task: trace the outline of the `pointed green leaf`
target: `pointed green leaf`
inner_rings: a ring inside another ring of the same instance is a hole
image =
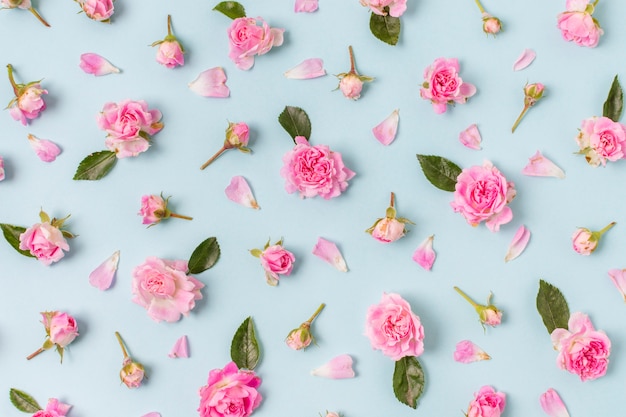
[[[34,257],[30,252],[30,251],[19,249],[19,236],[26,231],[26,228],[7,224],[0,224],[3,234],[8,243],[17,251],[21,254],[28,257]]]
[[[295,141],[295,136],[302,136],[309,140],[311,133],[311,129],[312,129],[310,120],[306,112],[302,109],[298,107],[286,106],[282,113],[278,117],[279,122],[281,125]]]
[[[449,160],[440,156],[426,155],[422,155],[418,154],[417,157],[423,172],[427,179],[436,187],[443,190],[452,192],[454,191],[458,176],[462,171],[460,167]]]
[[[393,387],[394,393],[397,399],[404,404],[412,408],[417,408],[417,402],[423,391],[425,382],[424,373],[417,358],[412,356],[408,356],[396,361],[393,377]]]
[[[233,19],[244,17],[246,16],[245,10],[243,6],[239,3],[234,1],[223,1],[216,5],[212,10],[218,11],[230,18]]]
[[[394,17],[388,15],[384,16],[371,13],[370,22],[370,30],[375,37],[388,44],[392,45],[396,45],[398,41],[401,29],[401,25],[400,18]]]
[[[542,318],[544,324],[550,334],[557,328],[568,329],[568,322],[570,315],[568,304],[560,290],[556,287],[543,280],[540,280],[540,285],[536,300],[537,309]]]
[[[620,85],[618,80],[618,76],[616,75],[611,86],[608,96],[603,106],[603,116],[609,118],[615,122],[618,122],[621,117],[623,108],[623,91]]]
[[[260,351],[256,337],[253,322],[251,317],[247,317],[237,330],[233,338],[231,345],[231,357],[240,369],[246,369],[253,370],[258,363],[260,356]]]
[[[98,151],[100,152],[95,152],[89,155],[81,161],[73,178],[75,180],[98,180],[107,175],[116,163],[118,161],[115,153],[111,151]]]
[[[19,410],[26,413],[35,413],[38,411],[42,410],[42,409],[34,398],[22,391],[14,388],[10,388],[10,400],[13,405]]]
[[[220,248],[216,238],[214,237],[210,237],[203,241],[193,252],[188,262],[189,274],[198,274],[214,266],[220,257]]]

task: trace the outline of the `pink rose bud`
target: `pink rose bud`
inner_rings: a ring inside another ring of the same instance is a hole
[[[372,131],[376,139],[382,144],[386,146],[390,144],[394,141],[396,136],[399,122],[399,111],[400,110],[396,109],[384,120],[372,129]]]
[[[69,251],[70,247],[66,240],[64,235],[73,236],[68,232],[60,229],[65,219],[58,220],[56,219],[51,219],[43,212],[45,216],[41,216],[45,221],[36,224],[25,230],[19,237],[19,249],[28,251],[42,263],[47,266],[58,261],[64,257],[64,251]]]
[[[329,412],[327,411],[325,416],[323,417],[340,417],[342,416],[338,413],[334,412]]]
[[[243,176],[234,176],[231,180],[225,191],[227,198],[236,203],[250,208],[256,209],[260,208],[252,192],[248,183]]]
[[[597,46],[600,38],[604,33],[597,20],[592,17],[597,1],[592,4],[589,0],[580,0],[576,1],[567,1],[566,6],[567,10],[557,16],[557,26],[561,31],[562,37],[567,41],[572,41],[581,46],[593,48]]]
[[[305,60],[296,66],[287,71],[283,74],[286,78],[293,79],[310,79],[320,77],[326,75],[326,72],[323,67],[323,60],[318,58],[312,58]]]
[[[515,131],[524,116],[529,109],[535,105],[537,101],[543,97],[543,93],[545,88],[543,84],[539,83],[534,83],[530,84],[526,84],[524,87],[524,106],[522,111],[514,123],[512,129],[512,133]]]
[[[13,9],[17,8],[19,9],[28,10],[43,24],[47,27],[51,27],[50,26],[37,11],[32,5],[30,0],[0,0],[1,9]]]
[[[110,19],[114,12],[114,0],[77,0],[78,3],[87,17],[93,20],[106,23],[110,22]]]
[[[613,269],[608,271],[609,276],[619,291],[623,298],[626,304],[626,269],[618,270],[620,269]]]
[[[502,25],[500,20],[496,17],[492,16],[487,13],[483,13],[483,31],[487,34],[495,35],[494,36],[502,30]]]
[[[482,326],[486,325],[494,327],[501,324],[502,312],[494,305],[490,303],[490,301],[492,296],[491,292],[487,300],[487,305],[476,304],[470,297],[457,287],[455,285],[454,289],[468,302],[472,305],[478,314]]]
[[[478,361],[488,360],[492,359],[488,354],[479,347],[472,342],[468,340],[464,340],[457,343],[456,348],[454,354],[454,360],[458,362],[466,364]]]
[[[318,0],[296,0],[295,3],[294,10],[296,13],[301,12],[310,13],[316,11],[318,8]]]
[[[230,91],[226,84],[227,78],[222,67],[214,67],[200,73],[197,78],[188,84],[188,88],[194,93],[204,97],[224,98],[229,97]]]
[[[143,217],[142,223],[151,226],[160,223],[161,220],[170,218],[171,217],[189,220],[193,219],[190,217],[177,214],[172,212],[167,208],[170,197],[164,199],[162,195],[159,196],[155,195],[143,195],[141,202],[141,208],[138,214]]]
[[[346,98],[353,100],[359,99],[360,97],[364,82],[370,82],[375,79],[371,77],[359,75],[356,69],[354,55],[352,46],[349,46],[349,54],[351,67],[349,72],[345,73],[341,73],[336,76],[340,79],[338,87]]]
[[[553,417],[570,417],[565,405],[558,394],[554,389],[550,388],[540,396],[540,404],[543,410],[548,416]]]
[[[333,379],[340,379],[353,378],[355,375],[353,368],[353,360],[350,355],[344,354],[345,355],[340,355],[332,359],[325,364],[311,371],[311,375]]]
[[[434,235],[431,235],[424,240],[418,247],[413,254],[412,259],[427,271],[431,270],[436,258],[436,254],[433,249],[433,245]]]
[[[396,218],[396,211],[394,207],[395,201],[395,195],[392,191],[390,205],[387,209],[385,218],[379,218],[366,232],[370,234],[373,238],[383,243],[390,243],[399,239],[405,235],[406,231],[405,223],[415,224],[406,218]]]
[[[478,392],[474,394],[474,399],[470,402],[466,416],[477,417],[500,417],[504,411],[506,403],[506,395],[501,392],[497,392],[490,386],[482,386]]]
[[[0,181],[4,180],[5,178],[4,160],[3,159],[1,155],[0,158]]]
[[[119,332],[115,332],[116,337],[121,348],[124,357],[122,367],[119,374],[121,382],[125,384],[129,388],[138,388],[141,384],[145,376],[145,372],[144,368],[140,363],[132,361],[127,351],[124,343]]]
[[[151,46],[158,46],[156,61],[160,64],[168,68],[173,68],[177,66],[184,66],[184,49],[172,32],[171,17],[172,16],[168,15],[167,22],[168,30],[168,34],[163,40],[154,42]]]
[[[168,355],[171,358],[189,358],[188,343],[187,336],[185,335],[178,338],[173,347]]]
[[[315,339],[310,331],[310,327],[312,323],[315,319],[321,312],[325,306],[323,302],[311,317],[297,328],[290,331],[286,339],[286,343],[291,349],[296,350],[300,350],[304,349],[309,346],[312,342],[315,343]]]
[[[97,54],[93,53],[86,53],[82,54],[81,53],[79,66],[85,73],[89,74],[93,74],[95,76],[102,76],[114,73],[120,73],[120,69],[116,67],[103,57]]]
[[[36,81],[25,84],[19,84],[15,82],[13,75],[13,68],[11,64],[7,64],[9,80],[14,92],[15,96],[9,103],[7,107],[11,116],[14,120],[19,121],[26,126],[29,120],[37,118],[42,111],[46,109],[46,104],[41,96],[49,92],[41,88],[39,81]]]
[[[344,259],[336,244],[323,238],[319,237],[317,242],[312,252],[316,256],[334,266],[338,270],[342,272],[347,272],[348,268]]]
[[[603,234],[612,228],[617,223],[612,222],[599,231],[592,231],[586,228],[580,228],[575,231],[572,236],[572,245],[574,250],[581,255],[589,255],[595,251]]]
[[[42,322],[45,328],[47,337],[42,347],[26,357],[28,361],[44,351],[55,347],[60,356],[62,362],[63,358],[64,348],[72,342],[78,335],[78,326],[76,321],[73,317],[66,313],[57,311],[42,312]]]
[[[118,250],[112,254],[109,258],[102,263],[93,271],[89,274],[89,284],[103,291],[108,289],[111,285],[118,267],[120,251]]]
[[[473,124],[464,130],[459,134],[459,140],[462,144],[468,148],[476,150],[480,150],[481,146],[482,138],[476,124]]]
[[[28,137],[29,142],[32,148],[40,159],[45,162],[50,162],[54,161],[61,152],[60,148],[53,142],[48,140],[38,138],[31,134],[29,134]]]
[[[521,225],[516,232],[510,244],[506,255],[505,256],[505,262],[508,262],[518,257],[525,249],[529,241],[531,235],[529,230],[523,225]]]
[[[275,286],[278,284],[279,279],[279,275],[285,275],[287,276],[291,274],[295,260],[295,256],[289,251],[282,247],[283,240],[281,239],[272,246],[267,242],[263,250],[258,249],[254,249],[250,251],[252,255],[260,259],[262,267],[263,267],[268,285]]]
[[[565,178],[565,174],[561,168],[560,168],[549,159],[542,155],[540,151],[537,151],[533,156],[529,158],[529,163],[523,168],[522,173],[529,176],[550,176],[555,177],[561,179]]]
[[[249,128],[247,124],[242,122],[234,123],[230,121],[225,133],[225,139],[222,147],[208,160],[200,167],[202,171],[223,153],[228,150],[235,148],[244,153],[250,153],[251,151],[247,146],[249,139]]]

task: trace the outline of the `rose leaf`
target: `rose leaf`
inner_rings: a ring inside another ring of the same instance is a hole
[[[216,238],[214,237],[210,237],[195,248],[188,262],[188,266],[189,274],[198,274],[214,266],[220,257],[220,248]]]
[[[412,408],[417,408],[417,402],[423,391],[425,382],[424,373],[417,358],[412,356],[406,356],[396,362],[393,377],[393,387],[394,393],[397,399],[404,404]]]
[[[34,257],[29,251],[20,249],[19,246],[19,236],[27,230],[23,227],[6,224],[0,224],[3,234],[8,243],[17,251],[21,254],[28,257]]]
[[[302,136],[309,140],[311,133],[312,126],[309,117],[305,111],[298,107],[286,106],[282,113],[279,115],[278,120],[281,125],[294,140],[296,136]]]
[[[457,178],[461,172],[461,168],[454,163],[447,159],[442,157],[431,155],[422,155],[418,154],[417,157],[423,172],[427,179],[436,187],[445,191],[454,192]]]
[[[92,153],[83,159],[80,163],[73,178],[75,180],[99,180],[109,173],[118,160],[115,153],[111,151],[100,151]]]
[[[213,9],[214,10],[222,13],[228,17],[232,19],[240,18],[246,16],[245,10],[243,6],[239,3],[235,1],[222,1],[216,5]]]
[[[237,330],[233,338],[231,345],[231,357],[240,369],[246,369],[253,370],[258,363],[260,356],[260,351],[257,339],[256,338],[253,322],[251,317],[247,317]]]
[[[42,409],[34,398],[22,391],[18,390],[14,388],[10,388],[10,400],[13,405],[19,410],[26,413],[35,413],[38,411],[42,410]]]
[[[608,96],[603,106],[603,116],[609,118],[615,122],[618,122],[621,117],[623,109],[623,92],[618,80],[618,76],[616,75],[611,86]]]
[[[551,334],[555,328],[559,328],[568,329],[568,322],[570,315],[568,304],[560,290],[556,287],[543,280],[540,280],[540,285],[536,300],[537,309],[542,318],[543,322],[547,330]]]
[[[370,23],[370,30],[375,37],[388,44],[392,45],[396,45],[399,38],[401,27],[400,18],[387,15],[383,16],[371,12]]]

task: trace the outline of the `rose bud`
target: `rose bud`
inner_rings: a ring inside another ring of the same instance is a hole
[[[150,45],[154,47],[158,45],[158,49],[156,57],[156,61],[160,64],[168,68],[173,68],[177,66],[184,66],[184,49],[172,32],[171,17],[172,16],[168,15],[167,22],[168,30],[168,34],[163,40],[154,42]]]
[[[130,357],[127,351],[124,343],[119,332],[114,332],[122,351],[124,357],[122,369],[120,371],[120,380],[129,388],[136,388],[140,386],[145,376],[144,366],[137,362],[134,362]]]
[[[353,100],[359,99],[364,82],[370,82],[375,79],[372,77],[359,75],[356,70],[354,56],[352,46],[349,46],[349,52],[351,67],[350,71],[346,73],[341,73],[336,76],[340,79],[338,87],[346,98]]]
[[[370,233],[373,238],[383,243],[390,243],[399,239],[405,235],[406,231],[405,223],[414,224],[412,221],[402,217],[396,218],[396,211],[394,207],[395,199],[395,195],[392,191],[390,205],[386,211],[386,217],[377,219],[373,226],[366,230],[367,233]]]
[[[15,97],[11,100],[6,108],[9,109],[10,114],[13,119],[20,122],[26,126],[29,120],[37,118],[42,111],[46,109],[46,104],[41,95],[48,94],[47,90],[41,88],[40,81],[35,81],[24,84],[19,84],[15,82],[13,74],[13,68],[11,64],[8,64],[7,67],[9,80],[14,92]]]
[[[283,241],[282,239],[270,246],[269,241],[266,243],[263,250],[257,249],[250,250],[250,253],[254,256],[260,259],[262,267],[265,271],[266,280],[269,285],[274,286],[278,285],[279,275],[285,275],[287,276],[291,274],[295,260],[295,256],[289,251],[282,246]]]
[[[325,306],[323,302],[311,317],[297,328],[291,331],[286,338],[286,342],[289,347],[295,350],[299,350],[304,349],[309,346],[311,342],[315,343],[315,339],[310,331],[310,327],[312,323],[315,319],[321,312]]]
[[[545,88],[543,84],[539,83],[534,83],[530,84],[526,84],[524,88],[524,107],[522,111],[515,122],[512,128],[512,134],[517,127],[528,110],[529,109],[536,104],[537,101],[543,97],[543,93]]]
[[[235,123],[229,122],[228,126],[225,133],[225,139],[222,148],[217,151],[213,156],[202,165],[200,169],[204,169],[209,165],[223,153],[227,150],[235,148],[244,153],[250,153],[251,151],[247,146],[249,139],[249,128],[247,124],[242,122]]]
[[[42,312],[42,322],[45,328],[46,334],[46,339],[42,347],[26,357],[28,361],[44,351],[55,347],[60,356],[62,361],[65,347],[71,343],[78,335],[78,326],[76,320],[66,312],[52,311],[50,312]]]
[[[474,307],[479,316],[479,319],[484,328],[485,324],[489,326],[495,327],[501,323],[502,313],[497,307],[490,303],[490,300],[493,294],[488,295],[487,305],[481,305],[475,302],[461,290],[455,286],[454,289],[467,301]]]
[[[141,208],[138,214],[143,217],[142,224],[148,224],[148,227],[158,224],[161,220],[171,218],[169,217],[179,218],[187,220],[192,220],[192,217],[177,214],[172,212],[167,208],[170,197],[164,199],[162,195],[159,196],[155,195],[143,195],[141,203]]]
[[[500,20],[496,17],[492,16],[487,13],[483,13],[483,31],[487,34],[495,35],[494,36],[502,30],[502,25]]]
[[[602,235],[610,229],[617,223],[612,222],[599,231],[592,231],[586,228],[580,228],[576,230],[572,236],[572,241],[573,249],[578,253],[582,255],[589,255],[595,251]]]

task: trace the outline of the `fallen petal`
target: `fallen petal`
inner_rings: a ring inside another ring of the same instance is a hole
[[[92,74],[96,76],[100,76],[107,75],[113,73],[119,73],[120,69],[116,67],[103,57],[97,54],[93,53],[85,53],[80,56],[80,61],[79,66],[85,73]]]
[[[297,12],[304,12],[308,13],[316,11],[318,8],[318,0],[296,0],[295,3],[294,11]]]
[[[28,138],[29,142],[32,148],[40,159],[45,162],[50,162],[54,161],[61,152],[60,148],[56,144],[51,141],[43,139],[40,139],[29,133]]]
[[[513,71],[518,71],[523,69],[527,67],[535,60],[536,54],[533,50],[529,49],[525,49],[515,62],[513,66]]]
[[[225,192],[226,196],[232,201],[239,204],[249,208],[258,209],[260,208],[256,201],[248,184],[244,177],[240,176],[234,176],[231,180],[230,184],[226,187]]]
[[[434,235],[431,235],[422,242],[415,251],[412,257],[413,260],[426,270],[431,270],[436,258],[436,254],[433,249],[433,245]]]
[[[312,59],[307,59],[302,62],[284,73],[284,77],[291,79],[310,79],[320,77],[326,75],[326,72],[323,67],[323,60],[318,58],[310,58]]]
[[[334,379],[354,378],[355,374],[352,367],[353,363],[351,356],[345,354],[336,357],[320,367],[311,371],[311,375]]]
[[[331,264],[337,269],[342,272],[347,272],[348,270],[346,263],[341,253],[335,243],[329,241],[320,237],[319,236],[317,243],[313,249],[312,253],[321,259]]]
[[[488,354],[479,347],[472,342],[468,340],[464,340],[458,343],[457,343],[454,354],[454,360],[458,362],[467,364],[468,363],[485,360],[490,360],[491,358]]]
[[[523,168],[522,173],[529,176],[550,176],[562,179],[565,178],[565,173],[555,164],[550,160],[545,157],[538,150],[536,154],[529,158],[529,163]]]
[[[4,180],[5,178],[4,161],[1,155],[0,158],[0,181]]]
[[[550,388],[544,393],[540,395],[540,402],[541,406],[545,413],[551,417],[570,417],[565,405],[558,394],[554,389]]]
[[[626,269],[613,269],[608,271],[609,276],[623,297],[626,303]]]
[[[476,124],[473,124],[464,130],[459,134],[459,139],[462,144],[470,149],[479,150],[481,149],[482,138]]]
[[[161,414],[157,412],[151,412],[149,413],[142,416],[143,417],[161,417]]]
[[[120,251],[119,250],[115,252],[106,260],[90,273],[89,278],[89,283],[93,286],[103,291],[108,289],[111,285],[118,267]]]
[[[379,124],[372,129],[373,134],[379,142],[386,146],[393,142],[396,136],[398,127],[399,119],[399,111],[400,110],[396,109],[384,120]]]
[[[505,257],[505,262],[508,262],[518,257],[525,249],[528,244],[531,235],[529,230],[522,224],[518,229],[509,246],[507,253]]]
[[[171,358],[189,358],[188,347],[188,343],[187,336],[185,335],[179,338],[175,343],[172,349],[168,355]]]
[[[188,84],[189,89],[193,92],[201,96],[208,97],[224,98],[229,96],[230,92],[225,83],[227,79],[222,67],[215,67],[201,72],[195,80]]]

